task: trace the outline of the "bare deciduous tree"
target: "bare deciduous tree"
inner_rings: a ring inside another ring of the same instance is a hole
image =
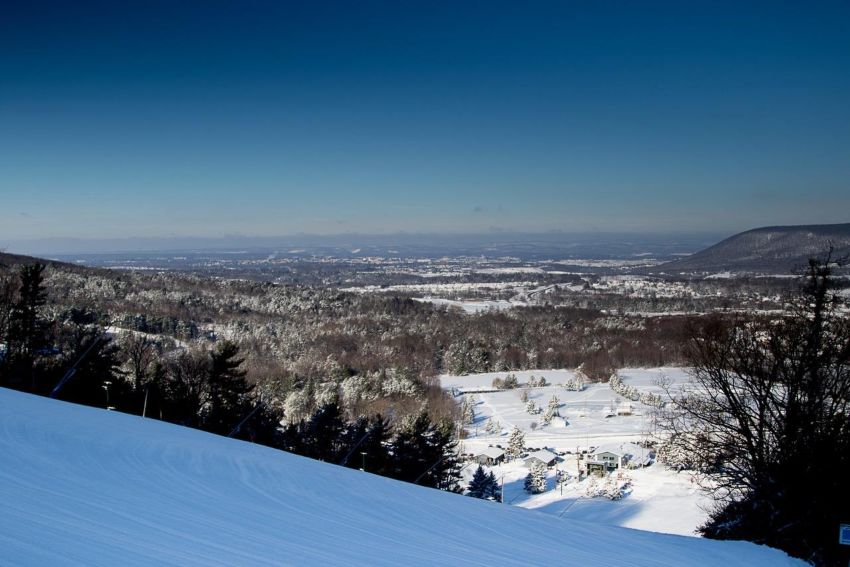
[[[122,338],[121,345],[122,349],[125,353],[133,381],[134,390],[139,391],[146,380],[151,365],[159,358],[160,354],[159,350],[154,342],[146,336],[133,333],[128,333]]]
[[[710,483],[719,504],[701,531],[707,537],[749,540],[771,545],[820,564],[839,563],[842,552],[834,539],[840,522],[849,520],[850,499],[843,478],[850,461],[850,322],[839,309],[839,297],[832,292],[831,261],[810,261],[803,291],[788,317],[729,323],[714,318],[693,333],[686,348],[695,380],[689,389],[676,395],[663,420],[674,452],[685,455],[701,469]]]

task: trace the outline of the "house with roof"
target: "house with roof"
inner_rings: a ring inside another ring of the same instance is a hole
[[[539,462],[548,467],[554,465],[558,455],[547,449],[531,452],[524,458],[524,462],[527,467],[531,467],[535,462]]]
[[[497,465],[504,461],[505,453],[503,450],[496,447],[488,447],[478,452],[473,456],[476,462],[482,465],[488,465],[490,466]]]
[[[647,466],[653,462],[655,454],[651,449],[645,448],[633,443],[624,443],[616,445],[607,445],[596,448],[588,457],[586,464],[587,475],[593,474],[602,475],[623,468],[628,468],[632,469]]]

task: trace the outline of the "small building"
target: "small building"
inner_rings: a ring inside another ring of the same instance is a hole
[[[539,462],[549,467],[555,464],[558,455],[547,449],[542,449],[544,450],[535,451],[529,454],[524,458],[524,462],[527,467],[531,467],[535,462]]]
[[[621,467],[622,455],[618,452],[604,450],[606,451],[596,451],[588,457],[586,464],[587,474],[589,475],[593,474],[600,475],[611,472]]]
[[[476,462],[482,465],[487,465],[492,466],[497,465],[504,461],[505,456],[505,452],[501,449],[494,447],[489,447],[475,454],[474,458]]]
[[[624,443],[617,445],[607,445],[596,448],[588,457],[586,465],[587,473],[600,475],[614,471],[621,468],[637,468],[650,465],[654,458],[654,452],[633,443]]]
[[[617,416],[631,416],[633,413],[633,407],[632,403],[628,402],[622,402],[617,405],[616,412]]]

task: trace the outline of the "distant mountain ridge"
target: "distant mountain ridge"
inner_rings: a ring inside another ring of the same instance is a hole
[[[20,265],[29,265],[38,262],[44,262],[43,260],[34,257],[16,254],[7,253],[0,250],[0,268],[4,267]]]
[[[691,256],[663,264],[658,268],[664,270],[711,272],[725,271],[788,274],[795,272],[807,264],[809,258],[822,257],[833,247],[833,257],[850,256],[850,223],[840,224],[763,227],[739,233]]]
[[[36,263],[40,263],[58,269],[66,270],[76,273],[100,273],[104,271],[102,270],[55,260],[17,254],[7,253],[0,250],[0,275],[7,272],[16,270],[21,266],[28,266]]]

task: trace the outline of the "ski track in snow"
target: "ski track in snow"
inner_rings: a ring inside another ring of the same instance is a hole
[[[0,565],[306,565],[544,565],[556,560],[589,565],[799,565],[779,551],[743,542],[722,542],[645,532],[572,520],[428,489],[153,420],[36,397],[0,388],[0,553]]]

